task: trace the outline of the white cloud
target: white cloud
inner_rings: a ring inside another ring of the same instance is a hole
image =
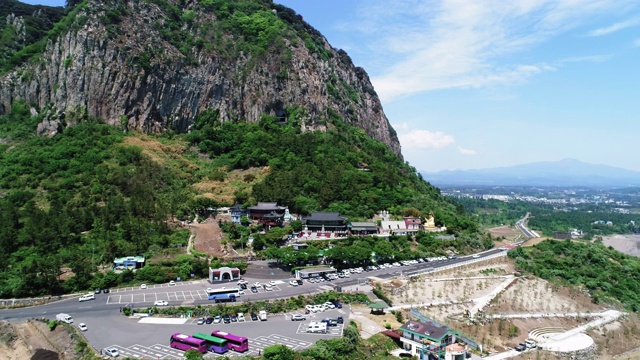
[[[410,132],[399,135],[399,139],[403,149],[411,150],[418,149],[441,149],[449,146],[456,142],[455,141],[454,137],[439,131],[434,132],[426,130],[415,130]]]
[[[640,24],[640,18],[634,18],[636,19],[631,19],[619,22],[614,24],[607,27],[599,28],[589,32],[589,36],[599,36],[608,35],[621,30]]]
[[[408,130],[412,127],[406,122],[403,122],[399,123],[395,123],[391,124],[394,129],[397,130]]]
[[[460,154],[472,156],[475,155],[477,155],[477,153],[475,150],[463,148],[464,147],[458,147],[458,150]]]
[[[559,61],[560,64],[568,63],[581,62],[586,62],[601,63],[606,61],[612,58],[612,56],[610,55],[586,55],[588,56],[583,56],[564,58],[560,60]]]
[[[494,0],[457,0],[411,1],[393,2],[368,0],[363,3],[361,22],[353,24],[342,24],[345,30],[359,31],[370,39],[372,45],[369,51],[377,53],[375,57],[378,61],[373,72],[372,81],[382,100],[387,101],[418,92],[441,89],[458,88],[471,88],[520,83],[538,74],[555,70],[554,66],[536,62],[520,63],[509,61],[509,55],[522,51],[530,50],[532,46],[546,41],[561,33],[572,29],[597,15],[635,5],[633,0],[529,0],[510,1]]]

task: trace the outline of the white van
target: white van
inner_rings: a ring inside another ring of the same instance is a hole
[[[95,300],[95,295],[93,293],[89,293],[84,295],[79,298],[79,302],[87,301],[91,300]]]
[[[308,325],[307,332],[308,333],[326,333],[327,331],[327,324],[323,322],[312,322]]]
[[[524,343],[527,348],[530,349],[535,348],[537,347],[537,343],[533,340],[527,339]]]

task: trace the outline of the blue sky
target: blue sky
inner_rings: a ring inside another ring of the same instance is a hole
[[[357,66],[362,66],[369,74],[390,121],[398,133],[405,159],[420,171],[431,171],[496,167],[540,161],[552,161],[570,158],[640,171],[640,118],[640,2],[633,0],[517,0],[454,0],[450,1],[326,0],[321,1],[277,0],[303,16],[305,20],[324,34],[332,46],[346,50]],[[63,1],[52,0],[49,4],[61,5]]]

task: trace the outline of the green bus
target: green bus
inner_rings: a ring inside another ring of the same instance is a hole
[[[227,340],[216,337],[202,333],[197,333],[193,334],[194,339],[195,338],[201,339],[206,341],[206,344],[209,351],[214,352],[220,354],[225,354],[228,350],[228,345]]]

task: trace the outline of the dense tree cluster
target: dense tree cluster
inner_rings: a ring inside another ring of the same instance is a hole
[[[265,254],[268,258],[275,259],[286,266],[292,267],[305,265],[309,263],[313,263],[320,259],[332,264],[338,268],[345,268],[414,259],[422,257],[430,257],[448,255],[448,251],[454,251],[462,253],[467,253],[473,251],[490,249],[494,246],[493,239],[487,235],[480,237],[476,235],[472,236],[462,235],[450,240],[440,239],[436,233],[420,232],[414,236],[392,236],[388,239],[383,237],[372,236],[368,237],[352,237],[332,241],[333,247],[329,248],[328,241],[311,241],[306,249],[295,250],[291,247],[279,247],[272,245],[266,249]]]
[[[508,256],[516,260],[516,264],[519,268],[542,278],[567,284],[582,286],[589,290],[594,302],[613,300],[621,303],[626,309],[636,312],[640,311],[640,259],[619,252],[610,247],[606,247],[600,243],[580,243],[569,241],[553,241],[549,240],[531,247],[520,247],[508,252]]]
[[[147,254],[154,249],[158,250],[186,243],[189,234],[178,236],[167,225],[168,216],[190,205],[182,196],[186,187],[182,180],[143,155],[140,149],[122,144],[123,136],[116,128],[88,119],[52,138],[34,136],[32,127],[30,136],[26,129],[39,121],[41,117],[31,117],[23,103],[16,103],[10,114],[0,117],[0,137],[6,140],[0,148],[0,252],[8,255],[0,265],[0,297],[12,297],[49,294],[86,289],[93,285],[101,285],[93,280],[99,264],[109,264],[116,256]],[[61,284],[60,280],[61,270],[67,266],[75,275],[72,279]],[[108,282],[127,281],[121,277]]]

